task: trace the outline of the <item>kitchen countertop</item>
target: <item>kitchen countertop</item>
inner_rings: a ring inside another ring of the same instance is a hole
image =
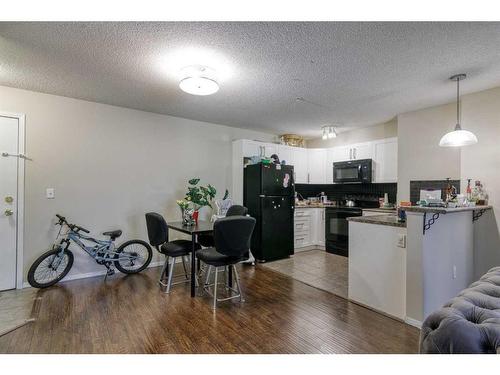
[[[378,207],[372,208],[362,208],[358,206],[351,207],[334,205],[330,204],[312,204],[308,205],[296,204],[295,207],[296,209],[303,208],[331,208],[329,207],[337,208],[359,208],[363,210],[363,211],[382,212],[393,212],[395,213],[397,211],[396,208],[382,208]]]
[[[388,213],[386,212],[392,213],[396,213],[397,211],[397,209],[395,207],[391,208],[386,208],[381,207],[377,208],[363,208],[363,211],[379,212],[383,212]]]
[[[398,222],[398,215],[376,215],[372,216],[362,216],[348,217],[347,219],[348,221],[364,223],[371,224],[382,225],[406,228],[406,222]]]
[[[296,209],[303,208],[319,208],[334,207],[333,205],[315,204],[306,205],[300,204],[296,204],[295,207]]]
[[[481,205],[483,206],[465,207],[450,208],[438,207],[424,207],[416,206],[404,207],[403,209],[407,212],[432,213],[444,214],[469,211],[489,210],[493,207],[489,205]]]

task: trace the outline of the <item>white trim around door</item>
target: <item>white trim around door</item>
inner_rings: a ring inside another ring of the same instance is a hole
[[[18,157],[17,184],[17,219],[16,226],[17,230],[16,237],[16,289],[23,289],[24,258],[23,256],[24,244],[24,197],[25,175],[25,157]],[[18,119],[18,155],[25,155],[25,114],[20,114],[8,113],[0,111],[0,116]]]

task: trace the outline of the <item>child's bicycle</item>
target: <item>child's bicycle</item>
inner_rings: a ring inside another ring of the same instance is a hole
[[[89,231],[78,225],[68,223],[64,216],[56,215],[59,220],[57,224],[61,226],[52,249],[41,255],[31,266],[28,273],[28,283],[35,288],[45,288],[54,285],[66,276],[72,267],[74,260],[74,255],[68,248],[73,240],[79,247],[95,259],[98,264],[104,265],[107,269],[106,277],[114,274],[113,264],[121,273],[132,274],[140,272],[148,266],[152,258],[152,250],[147,242],[140,240],[130,240],[115,248],[114,240],[122,234],[121,229],[102,233],[110,238],[106,240],[99,240],[81,233],[90,233]],[[69,230],[61,236],[61,232],[65,225]],[[82,240],[93,243],[88,247]],[[58,237],[62,237],[59,242]]]

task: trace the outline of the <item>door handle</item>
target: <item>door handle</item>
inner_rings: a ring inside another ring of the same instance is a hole
[[[4,212],[5,216],[12,216],[13,214],[13,210],[9,209],[6,209]]]
[[[355,147],[353,150],[353,158],[356,159],[356,153],[357,149]]]
[[[350,159],[354,158],[352,156],[352,147],[350,150],[350,154],[349,159]]]

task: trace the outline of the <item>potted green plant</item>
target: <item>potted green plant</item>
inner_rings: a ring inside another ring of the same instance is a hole
[[[192,204],[194,210],[193,217],[196,223],[198,220],[199,209],[204,206],[212,207],[211,203],[214,198],[216,194],[216,189],[209,184],[206,186],[198,185],[201,179],[197,178],[193,178],[188,181],[188,190],[184,200]]]

